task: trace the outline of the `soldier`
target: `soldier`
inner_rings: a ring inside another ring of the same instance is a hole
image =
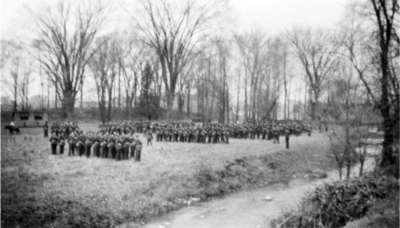
[[[115,145],[116,153],[116,158],[117,160],[121,160],[122,158],[123,150],[122,152],[123,147],[122,149],[122,143],[120,139],[118,139]]]
[[[60,136],[59,145],[59,150],[60,154],[64,154],[64,151],[65,141],[63,136]]]
[[[48,125],[47,120],[43,126],[44,133],[44,137],[47,138],[48,136]]]
[[[94,156],[99,157],[100,157],[100,144],[98,138],[96,139],[95,140],[92,146],[93,148],[93,152]]]
[[[137,139],[136,142],[135,153],[134,158],[135,156],[135,161],[138,161],[138,163],[141,159],[142,145],[141,141]]]
[[[262,139],[265,140],[266,139],[267,131],[265,127],[263,127],[262,132]]]
[[[160,136],[160,131],[159,127],[157,127],[155,133],[156,137],[156,141],[158,142],[161,141],[160,138],[161,134]]]
[[[133,159],[135,155],[135,152],[137,143],[135,139],[133,139],[130,143],[129,145],[130,149],[130,154],[129,159]]]
[[[87,137],[86,141],[85,142],[85,151],[86,157],[88,157],[89,159],[91,152],[92,142],[90,138],[91,137]]]
[[[277,144],[278,142],[279,137],[276,137],[277,133],[277,131],[274,127],[271,131],[271,136],[274,144]]]
[[[128,140],[128,138],[125,138],[123,142],[123,154],[122,159],[127,160],[128,160],[129,156],[129,150],[130,144]]]
[[[106,158],[108,154],[107,151],[108,153],[107,143],[105,139],[103,137],[100,143],[100,156],[104,158]]]
[[[74,155],[75,149],[75,142],[76,144],[75,140],[76,142],[74,135],[71,135],[68,139],[68,155],[70,156]]]
[[[229,144],[229,134],[230,136],[229,130],[226,130],[225,128],[223,135],[224,135],[224,139],[225,143]]]
[[[151,131],[148,131],[147,136],[147,146],[152,145],[153,135]]]
[[[51,145],[51,152],[54,156],[56,154],[57,150],[58,138],[55,133],[52,133],[52,134],[49,140]]]
[[[77,141],[76,146],[77,147],[79,156],[83,156],[85,152],[85,146],[83,140],[85,140],[81,137],[79,137]]]
[[[208,143],[211,143],[212,141],[212,135],[213,137],[211,130],[209,130],[208,132],[207,130]]]
[[[211,136],[212,143],[217,143],[218,137],[218,135],[215,129],[213,131],[212,129]]]
[[[115,145],[113,139],[110,139],[107,146],[108,148],[108,156],[112,156],[110,157],[114,159],[116,154]]]
[[[285,132],[285,138],[286,144],[286,148],[289,149],[289,145],[290,135],[290,130],[287,129]]]

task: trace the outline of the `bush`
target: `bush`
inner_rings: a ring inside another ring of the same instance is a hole
[[[326,184],[322,187],[317,189],[303,201],[298,212],[291,212],[274,221],[272,225],[274,227],[324,227],[342,227],[348,222],[365,216],[370,209],[378,202],[393,196],[393,192],[397,193],[399,189],[397,181],[393,178],[383,176],[372,175],[351,180],[347,184],[344,180],[329,184]]]

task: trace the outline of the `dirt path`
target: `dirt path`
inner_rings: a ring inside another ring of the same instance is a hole
[[[330,171],[327,178],[311,181],[303,179],[297,179],[289,183],[289,185],[277,184],[264,188],[239,192],[220,199],[216,199],[211,201],[197,204],[177,211],[161,217],[145,225],[144,228],[185,228],[189,227],[194,228],[236,228],[256,228],[261,227],[265,228],[270,227],[270,221],[280,215],[285,211],[295,208],[303,197],[317,186],[323,183],[330,182],[338,179],[337,171]],[[366,163],[366,168],[373,168],[373,159],[369,159]],[[121,228],[131,227],[129,223],[121,226]],[[355,175],[358,171],[358,166],[353,169]],[[268,196],[273,200],[265,200]]]

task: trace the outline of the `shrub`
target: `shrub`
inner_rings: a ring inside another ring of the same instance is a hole
[[[348,182],[342,181],[326,184],[322,187],[317,189],[309,196],[304,199],[302,203],[299,211],[288,213],[274,221],[272,225],[274,227],[335,227],[339,227],[343,226],[348,222],[365,216],[369,210],[379,201],[387,198],[393,196],[393,192],[398,192],[399,187],[396,180],[389,177],[373,175],[351,180]]]

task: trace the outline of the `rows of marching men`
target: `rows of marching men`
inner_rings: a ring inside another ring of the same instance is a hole
[[[184,121],[127,121],[106,123],[99,126],[100,131],[83,133],[76,122],[54,123],[50,126],[51,134],[50,141],[52,154],[62,154],[66,153],[70,156],[80,156],[106,158],[121,160],[133,159],[140,162],[142,149],[142,143],[139,139],[136,133],[143,133],[147,140],[147,145],[151,145],[154,133],[156,141],[163,142],[183,142],[206,143],[229,143],[229,138],[254,139],[264,139],[268,140],[272,139],[273,143],[279,143],[279,137],[284,135],[286,143],[286,147],[289,148],[289,141],[290,135],[299,135],[303,133],[307,133],[311,136],[311,126],[299,121],[286,120],[282,121],[267,121],[255,123],[227,124],[209,123],[198,125],[192,122]],[[44,134],[46,138],[49,133],[47,123],[44,127]]]
[[[141,161],[142,144],[137,135],[123,134],[119,135],[115,134],[110,134],[98,131],[99,132],[88,132],[84,133],[75,123],[67,123],[62,124],[53,124],[50,129],[52,129],[50,139],[51,152],[53,155],[66,153],[69,156],[96,157],[101,158],[106,158],[118,160],[127,160],[132,159],[136,161]],[[52,126],[54,125],[58,125],[57,128]],[[46,138],[46,131],[45,136]]]
[[[292,134],[297,136],[303,133],[310,135],[312,130],[310,125],[298,120],[272,120],[253,123],[229,124],[209,123],[201,124],[197,124],[187,121],[139,121],[131,122],[133,121],[112,122],[100,125],[100,131],[104,133],[113,134],[125,134],[144,133],[147,139],[148,144],[151,144],[154,134],[156,141],[163,142],[183,142],[206,143],[229,143],[229,138],[250,139],[258,139],[273,140],[274,143],[279,143],[279,137],[283,136],[288,139]]]

